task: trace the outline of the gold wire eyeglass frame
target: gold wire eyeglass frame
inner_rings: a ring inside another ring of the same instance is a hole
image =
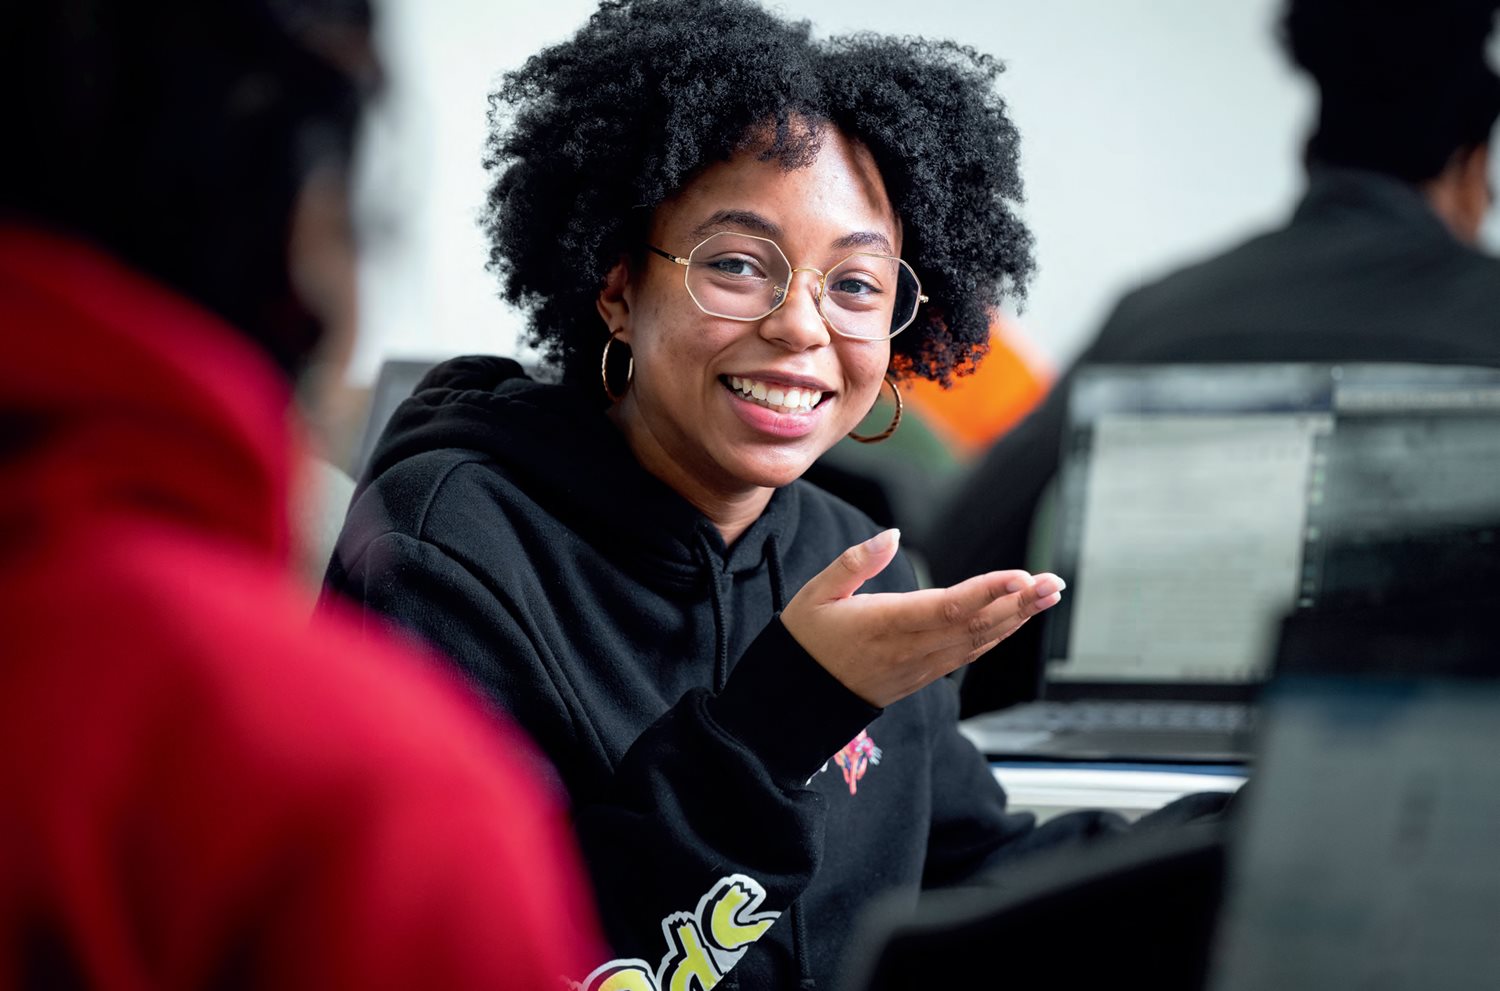
[[[914,323],[920,304],[930,301],[921,291],[921,283],[915,272],[908,263],[896,256],[870,252],[853,252],[825,271],[810,266],[794,267],[776,241],[768,238],[735,232],[716,232],[695,245],[686,257],[678,256],[650,244],[645,245],[650,251],[684,268],[684,287],[700,310],[711,316],[743,322],[754,322],[765,319],[782,306],[791,295],[790,287],[796,273],[804,271],[815,273],[818,277],[818,286],[815,298],[818,312],[830,329],[841,336],[852,340],[876,342],[893,338]],[[691,260],[700,248],[715,238],[728,233],[770,245],[782,259],[788,270],[786,286],[775,286],[775,302],[764,312],[755,316],[742,316],[714,311],[705,306],[693,291],[689,278],[691,271]],[[907,320],[883,337],[861,337],[842,330],[832,321],[824,310],[828,272],[835,272],[852,258],[864,257],[894,261],[909,273],[916,288],[916,301]]]

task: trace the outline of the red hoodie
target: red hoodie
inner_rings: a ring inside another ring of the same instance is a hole
[[[394,649],[373,648],[343,616],[306,621],[307,598],[290,579],[287,495],[291,458],[287,384],[259,351],[207,313],[88,249],[38,233],[0,228],[0,886],[0,987],[548,988],[601,960],[583,883],[556,796],[536,783],[534,752],[425,663]]]

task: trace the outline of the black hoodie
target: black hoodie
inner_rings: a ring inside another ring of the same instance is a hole
[[[533,383],[508,359],[463,358],[434,369],[392,418],[356,495],[327,576],[328,585],[416,632],[448,656],[528,730],[552,759],[573,802],[575,823],[617,959],[594,973],[590,988],[712,987],[733,967],[726,985],[760,989],[830,986],[853,919],[872,895],[964,881],[1055,830],[1034,830],[1031,816],[1011,813],[983,758],[956,731],[956,692],[947,678],[883,710],[870,707],[835,680],[790,638],[776,616],[791,595],[846,548],[878,532],[865,516],[806,482],[777,489],[763,515],[728,549],[708,518],[638,465],[615,425],[573,388]],[[916,587],[911,564],[901,556],[862,591],[903,591]],[[1080,826],[1086,832],[1108,825],[1098,816]]]

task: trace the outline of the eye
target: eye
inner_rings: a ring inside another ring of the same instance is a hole
[[[883,289],[873,278],[860,274],[842,273],[837,280],[829,284],[828,292],[837,294],[847,300],[872,300],[883,293]]]
[[[741,256],[723,256],[703,262],[705,268],[714,275],[733,279],[758,279],[766,277],[761,265],[754,259]]]

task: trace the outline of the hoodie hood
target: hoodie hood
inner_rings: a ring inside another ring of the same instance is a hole
[[[248,340],[202,308],[81,243],[31,229],[4,226],[0,228],[0,311],[5,314],[7,355],[0,372],[0,525],[30,533],[46,527],[48,520],[151,516],[240,542],[285,561],[290,551],[288,492],[292,451],[291,390],[283,375]]]
[[[800,493],[797,484],[777,490],[759,519],[728,549],[714,523],[674,490],[642,468],[602,406],[576,386],[536,383],[514,359],[469,355],[442,363],[429,372],[392,416],[376,446],[360,486],[361,490],[401,462],[434,450],[458,449],[476,452],[497,463],[538,502],[596,546],[613,550],[610,556],[631,561],[656,576],[684,584],[697,583],[705,567],[720,574],[737,574],[763,566],[775,544],[785,548],[796,536]]]

